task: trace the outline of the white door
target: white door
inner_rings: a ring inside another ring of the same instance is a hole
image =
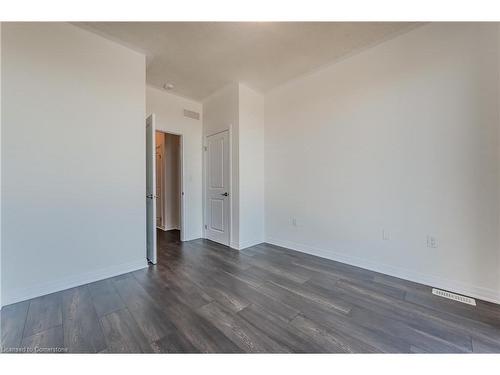
[[[156,159],[155,138],[155,118],[153,113],[146,120],[146,208],[147,254],[147,258],[151,263],[156,264],[157,262],[156,239],[156,194],[155,163]]]
[[[229,245],[230,232],[229,229],[230,208],[229,187],[229,135],[228,130],[220,133],[207,137],[206,150],[207,179],[206,186],[206,225],[205,230],[207,238],[225,245]]]

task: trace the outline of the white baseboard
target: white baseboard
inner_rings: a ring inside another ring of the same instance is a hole
[[[190,237],[185,237],[183,240],[181,237],[181,241],[184,242],[191,241],[203,238],[206,238],[202,236],[192,236]]]
[[[163,226],[157,226],[157,229],[164,231],[176,230],[180,230],[180,227],[178,226],[167,227]]]
[[[260,244],[264,242],[263,240],[253,240],[255,241],[250,241],[240,242],[239,244],[233,243],[232,243],[230,247],[237,250],[242,250],[256,245]]]
[[[2,304],[5,306],[44,295],[60,291],[93,282],[123,274],[147,267],[147,262],[145,258],[136,261],[112,266],[70,277],[64,278],[40,285],[29,287],[19,288],[8,291],[2,295]]]
[[[170,226],[168,227],[164,227],[163,231],[164,230],[165,231],[176,230],[180,230],[180,227],[178,226]]]
[[[457,293],[493,303],[500,304],[500,292],[495,290],[468,284],[455,280],[451,280],[437,276],[406,269],[364,259],[340,253],[303,244],[275,238],[267,238],[266,242],[271,244],[328,259],[370,270],[414,282],[446,290],[452,292]]]

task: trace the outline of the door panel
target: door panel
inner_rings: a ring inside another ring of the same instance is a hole
[[[209,186],[211,189],[224,188],[224,170],[223,172],[224,164],[224,138],[217,138],[219,139],[210,140],[208,145],[209,149]]]
[[[146,119],[146,222],[147,258],[151,263],[155,264],[157,263],[156,240],[156,171],[155,128],[155,122],[154,113]]]
[[[218,199],[211,199],[210,202],[211,216],[210,225],[210,229],[215,230],[219,232],[224,232],[224,203],[223,199],[216,198]]]
[[[229,245],[230,232],[229,229],[230,208],[229,185],[229,135],[228,130],[220,133],[207,137],[207,155],[206,159],[207,163],[206,206],[207,213],[206,218],[206,237],[214,241],[227,245]]]

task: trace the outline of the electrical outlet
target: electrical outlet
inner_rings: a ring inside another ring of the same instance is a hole
[[[427,235],[427,247],[430,248],[436,248],[438,247],[438,243],[436,237],[429,235]]]
[[[382,240],[386,240],[384,241],[390,240],[390,234],[387,230],[383,229],[385,230],[382,230]]]

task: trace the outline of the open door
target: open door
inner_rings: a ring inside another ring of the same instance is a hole
[[[147,254],[147,258],[152,264],[157,264],[156,228],[156,164],[155,135],[155,118],[154,114],[152,114],[146,118],[146,208]]]

